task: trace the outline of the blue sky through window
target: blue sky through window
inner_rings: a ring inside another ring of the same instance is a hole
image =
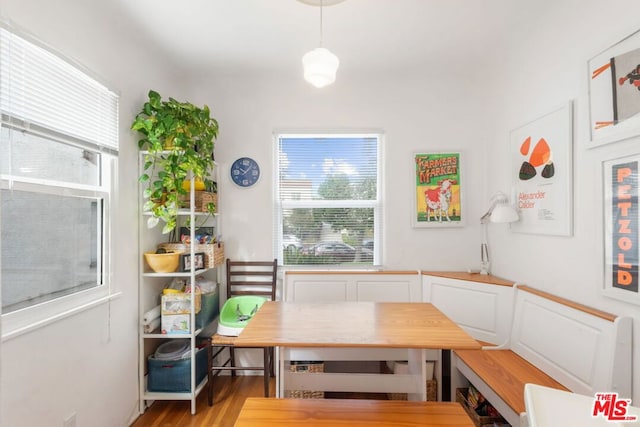
[[[302,180],[310,181],[313,192],[313,197],[317,198],[317,188],[332,175],[345,174],[353,184],[368,178],[375,179],[377,172],[377,139],[373,137],[334,137],[310,136],[308,137],[284,137],[280,139],[280,173],[283,180]]]

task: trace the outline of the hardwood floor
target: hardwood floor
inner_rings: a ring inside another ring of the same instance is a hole
[[[234,378],[230,376],[215,377],[214,384],[214,403],[212,407],[208,406],[206,389],[201,392],[197,400],[196,415],[191,415],[189,401],[157,401],[130,427],[232,427],[247,397],[263,397],[263,376],[238,376]],[[327,393],[326,398],[351,398],[386,399],[388,395],[381,393]],[[275,396],[275,380],[271,378],[270,396]]]
[[[221,376],[214,379],[214,406],[208,406],[206,389],[201,392],[197,400],[196,415],[191,415],[190,401],[156,401],[131,427],[197,427],[201,426],[214,427],[232,427],[247,397],[260,397],[264,395],[263,376],[238,376],[234,378],[230,376]],[[275,396],[275,380],[271,379],[270,396]]]

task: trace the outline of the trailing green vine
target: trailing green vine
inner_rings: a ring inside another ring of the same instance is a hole
[[[134,119],[131,129],[139,132],[144,137],[138,141],[139,150],[145,150],[143,172],[139,178],[140,182],[146,184],[143,194],[145,201],[143,210],[152,214],[148,222],[149,227],[155,227],[161,219],[164,223],[163,233],[168,233],[176,227],[178,210],[181,206],[181,196],[185,196],[189,193],[183,186],[184,179],[201,178],[207,188],[213,187],[214,183],[210,178],[214,165],[214,149],[218,131],[218,122],[210,116],[209,106],[198,107],[188,102],[180,102],[172,98],[164,101],[156,91],[150,90],[148,94],[148,100]],[[216,208],[213,203],[207,203],[207,212],[214,214]]]

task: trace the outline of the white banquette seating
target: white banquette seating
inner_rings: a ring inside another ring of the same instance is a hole
[[[622,397],[631,398],[632,336],[632,319],[609,314],[527,286],[484,283],[423,273],[423,297],[434,304],[449,317],[458,323],[477,339],[488,344],[481,350],[454,351],[452,359],[452,392],[470,382],[492,403],[512,426],[527,426],[527,421],[524,400],[524,389],[526,382],[592,396],[599,392],[616,392]]]

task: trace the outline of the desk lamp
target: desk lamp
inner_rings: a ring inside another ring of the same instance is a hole
[[[519,216],[515,208],[508,204],[508,198],[503,192],[497,192],[491,199],[491,204],[489,209],[481,218],[481,223],[483,230],[483,240],[481,244],[481,269],[480,274],[486,275],[490,274],[490,261],[488,247],[488,222],[497,223],[509,223],[518,221]]]

